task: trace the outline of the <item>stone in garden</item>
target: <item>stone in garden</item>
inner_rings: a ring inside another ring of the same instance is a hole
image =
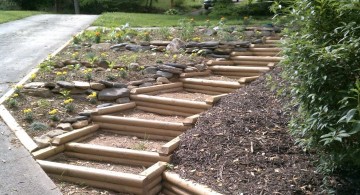
[[[202,49],[198,51],[197,54],[200,55],[209,54],[213,53],[213,51],[209,49]]]
[[[219,43],[218,41],[206,41],[208,42],[203,42],[199,43],[199,46],[202,47],[208,47],[209,48],[216,47],[220,44]]]
[[[115,100],[121,97],[129,97],[130,93],[129,89],[125,88],[106,88],[99,92],[98,96],[98,100],[103,101],[110,101]]]
[[[45,87],[45,83],[43,82],[30,82],[32,83],[28,83],[23,86],[24,89],[32,89],[41,88]]]
[[[145,74],[156,74],[157,70],[157,67],[148,67],[144,69],[143,72]]]
[[[92,116],[90,115],[96,111],[93,110],[85,110],[79,113],[78,114],[78,115],[83,116],[89,117]]]
[[[150,46],[150,42],[146,41],[141,41],[139,44],[142,46]]]
[[[137,86],[142,84],[146,81],[142,80],[138,80],[134,81],[131,81],[127,83],[128,87],[129,85],[136,86]]]
[[[158,46],[152,49],[153,50],[157,51],[162,52],[166,50],[166,46]]]
[[[195,68],[193,67],[189,67],[185,69],[184,68],[184,72],[188,73],[189,72],[194,72],[199,71]]]
[[[171,82],[165,77],[159,77],[155,80],[158,82],[162,83],[163,84],[167,84]]]
[[[73,81],[73,85],[74,83],[75,88],[84,89],[89,89],[90,88],[90,84],[88,82],[78,81]]]
[[[89,118],[86,116],[78,116],[74,117],[69,117],[61,120],[60,122],[63,123],[74,123],[79,120],[86,120]]]
[[[261,39],[255,39],[257,40],[253,40],[252,43],[255,44],[263,44],[263,40]]]
[[[206,65],[202,64],[198,64],[194,66],[196,67],[195,68],[199,70],[197,71],[203,71],[207,69]]]
[[[120,98],[116,99],[116,103],[121,104],[129,103],[130,102],[130,98],[128,97],[122,97],[124,98]]]
[[[56,127],[56,128],[61,129],[67,131],[72,131],[73,129],[70,123],[59,123]]]
[[[80,62],[76,60],[71,60],[69,59],[62,62],[64,63],[62,64],[67,65],[75,65],[80,63]]]
[[[173,67],[171,66],[163,65],[159,65],[158,68],[159,70],[171,73],[177,74],[181,74],[183,71],[182,69]]]
[[[67,132],[68,131],[66,131],[59,129],[54,129],[56,130],[52,130],[46,133],[47,136],[51,138],[55,137],[56,136],[61,135]]]
[[[71,89],[75,87],[73,83],[72,82],[62,81],[57,81],[56,84],[62,88],[69,89]]]
[[[81,65],[86,67],[89,68],[93,67],[93,65],[92,64],[88,62],[83,61],[79,63],[81,64]]]
[[[110,49],[111,45],[111,43],[99,43],[97,44],[93,44],[91,47],[91,49],[102,51],[106,51]]]
[[[79,129],[85,127],[89,124],[88,121],[89,120],[80,120],[82,121],[78,121],[72,124],[72,127],[75,129]]]
[[[46,88],[52,89],[56,87],[56,84],[51,82],[46,82],[44,85],[45,89]]]
[[[87,120],[90,118],[87,116],[76,116],[75,118],[77,121],[82,120]]]
[[[203,33],[208,36],[211,36],[216,35],[217,32],[215,30],[211,29],[206,29]]]
[[[162,46],[166,46],[171,42],[169,41],[161,41],[155,40],[150,42],[151,45]]]
[[[106,88],[124,88],[128,87],[126,85],[122,83],[112,82],[104,80],[100,80],[102,81],[99,81],[99,83],[104,84]]]
[[[119,43],[121,44],[117,44],[110,47],[110,49],[116,49],[125,48],[126,45],[128,45],[128,43]]]
[[[131,44],[127,45],[126,44],[125,48],[130,51],[136,52],[140,52],[138,51],[142,50],[142,46],[138,45]]]
[[[272,34],[272,32],[267,30],[263,30],[262,32],[261,30],[261,36],[271,36]]]
[[[214,52],[215,54],[226,55],[230,54],[233,50],[231,49],[222,49],[218,48],[214,50]]]
[[[234,48],[233,51],[241,52],[245,52],[249,50],[246,48],[236,47],[238,48]]]
[[[187,66],[183,64],[171,63],[165,63],[165,65],[174,67],[178,68],[185,69]]]
[[[43,136],[35,137],[34,138],[34,142],[39,146],[37,147],[42,148],[46,147],[50,145],[51,139],[50,137],[46,135],[41,135]]]
[[[156,74],[156,76],[160,77],[164,77],[168,78],[168,79],[173,77],[175,75],[169,72],[159,71],[157,71]]]
[[[109,62],[105,60],[102,60],[98,62],[97,65],[97,66],[105,69],[109,68]]]
[[[101,90],[105,88],[106,88],[104,84],[99,83],[95,82],[91,82],[90,84],[90,88],[94,90]]]
[[[36,89],[23,89],[23,91],[22,92],[28,95],[37,97],[48,98],[53,97],[53,94],[49,89],[45,88],[38,88]]]
[[[138,70],[140,67],[141,66],[137,63],[130,63],[129,68],[131,70]]]
[[[146,82],[142,84],[138,87],[147,87],[155,85],[154,84],[150,82]]]
[[[186,48],[191,48],[200,46],[199,45],[199,43],[197,42],[187,42],[185,45]]]
[[[192,62],[187,62],[186,64],[187,68],[189,66],[193,66],[197,64],[198,63]]]
[[[65,66],[66,65],[62,62],[59,61],[55,63],[54,66],[56,68],[61,68]]]
[[[166,47],[166,51],[173,53],[178,53],[181,51],[179,50],[185,47],[185,42],[181,40],[178,38],[174,38]]]
[[[255,34],[255,32],[253,31],[245,31],[243,32],[245,36],[250,37],[254,36]]]
[[[96,108],[101,108],[108,107],[113,105],[113,103],[105,103],[103,104],[97,105]]]
[[[227,59],[230,58],[230,55],[222,55],[214,54],[210,54],[210,57],[217,58],[223,58]]]

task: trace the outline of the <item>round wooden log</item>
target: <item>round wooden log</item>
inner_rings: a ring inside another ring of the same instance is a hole
[[[47,161],[37,160],[37,161],[44,171],[51,174],[63,175],[64,176],[74,177],[92,180],[103,182],[116,184],[125,185],[136,187],[142,187],[146,177],[127,173],[122,173],[111,171],[105,170],[86,167],[66,164]]]
[[[138,133],[142,134],[157,135],[169,137],[175,137],[181,134],[183,132],[181,131],[175,131],[171,130],[159,129],[147,127],[141,127],[129,125],[123,125],[108,123],[97,123],[99,124],[101,129],[105,129],[121,131]]]
[[[137,109],[148,112],[156,113],[162,115],[178,116],[182,116],[187,117],[192,115],[192,113],[179,112],[179,111],[168,110],[157,108],[141,106],[138,106]]]
[[[188,117],[184,119],[183,124],[186,125],[191,125],[195,124],[200,115],[198,114],[194,115]]]
[[[49,174],[50,177],[53,178],[63,181],[65,181],[75,183],[82,185],[85,185],[103,189],[112,190],[117,192],[121,192],[138,194],[138,195],[142,194],[142,189],[138,187],[132,187],[124,185],[110,183],[92,180],[81,178],[65,176],[60,174],[59,175],[55,174]]]
[[[266,37],[266,40],[280,40],[281,38],[281,36],[277,35],[272,36]]]
[[[123,158],[131,160],[138,160],[142,161],[155,162],[153,163],[160,161],[166,162],[170,162],[170,157],[168,156],[160,156],[157,152],[141,151],[121,148],[117,148],[105,146],[95,145],[89,144],[73,143],[69,143],[65,145],[66,150],[80,153],[96,155],[103,156],[118,158]]]
[[[234,65],[239,66],[266,66],[270,63],[269,62],[255,61],[254,61],[238,60],[237,61],[233,61],[234,63]]]
[[[195,93],[199,93],[211,95],[215,95],[224,94],[221,92],[209,91],[205,90],[193,89],[188,88],[183,90],[186,90],[184,91]]]
[[[194,101],[178,99],[162,97],[157,97],[146,95],[130,95],[130,98],[135,101],[144,101],[149,102],[166,104],[168,105],[181,106],[193,108],[207,109],[211,107],[210,106],[203,102],[198,101]],[[192,79],[190,78],[183,78],[186,79]],[[236,83],[238,82],[233,82]]]
[[[42,160],[46,159],[59,153],[63,152],[65,148],[64,145],[60,145],[62,146],[50,146],[46,148],[33,152],[32,154],[35,159]]]
[[[259,76],[253,76],[251,77],[244,77],[239,79],[239,83],[249,83],[259,78]]]
[[[131,90],[131,93],[134,94],[148,93],[151,92],[158,91],[162,90],[175,88],[182,87],[182,83],[180,82],[176,82],[178,83],[174,83],[158,85],[147,87],[138,88]]]
[[[279,52],[283,49],[279,48],[248,48],[249,51],[262,52]]]
[[[233,72],[217,71],[213,71],[213,74],[216,75],[232,76],[243,77],[258,76],[262,74],[263,73],[253,73],[237,72]]]
[[[108,132],[121,135],[128,136],[135,136],[141,139],[150,140],[154,140],[169,141],[173,139],[173,137],[168,136],[164,136],[142,133],[130,132],[124,131],[112,130],[106,129],[102,129],[102,131]]]
[[[150,189],[148,192],[149,195],[157,195],[161,192],[162,188],[162,185],[160,184],[156,185],[158,186],[154,186],[154,188]]]
[[[70,132],[54,137],[52,144],[56,145],[60,145],[76,139],[89,134],[98,130],[99,126],[100,125],[94,124],[80,129],[74,130]]]
[[[212,105],[219,101],[220,99],[228,95],[229,94],[220,94],[222,95],[218,95],[210,97],[205,100],[205,102]]]
[[[232,61],[221,61],[209,60],[207,63],[208,66],[217,65],[234,65],[234,62]]]
[[[180,142],[180,138],[178,137],[175,138],[169,142],[162,146],[159,153],[162,154],[166,155],[170,154],[179,146]]]
[[[203,185],[197,184],[193,182],[184,180],[180,178],[180,176],[176,174],[168,172],[164,172],[163,175],[163,180],[170,183],[180,187],[182,189],[183,189],[193,193],[191,194],[208,195],[220,195],[220,194],[214,191]]]
[[[150,183],[148,183],[144,185],[149,185],[151,182],[157,178],[161,178],[162,173],[166,170],[166,167],[167,163],[163,162],[158,162],[152,165],[152,166],[148,168],[144,171],[139,174],[146,177],[146,180]],[[154,186],[149,186],[152,187]]]
[[[268,67],[263,67],[245,66],[213,66],[208,68],[213,71],[231,72],[251,73],[261,73],[269,71],[271,69]]]
[[[275,47],[276,48],[280,45],[276,44],[252,44],[248,47],[253,48],[274,48]]]
[[[278,52],[258,52],[252,51],[249,51],[245,52],[233,52],[230,54],[232,57],[239,56],[274,56],[278,55]]]
[[[113,105],[106,107],[96,109],[98,110],[93,114],[97,114],[100,115],[113,113],[122,111],[131,109],[135,107],[136,106],[134,102],[130,102],[130,103],[123,104]]]
[[[148,167],[154,164],[152,162],[137,160],[132,160],[121,158],[110,157],[104,156],[99,155],[87,154],[72,152],[64,152],[65,155],[71,157],[86,160],[96,161],[105,162],[109,162],[119,164],[135,166],[143,166]]]
[[[265,43],[268,44],[277,44],[281,43],[281,40],[276,40],[266,39]]]
[[[161,173],[158,177],[154,178],[150,181],[151,182],[145,185],[146,190],[152,189],[153,188],[159,185],[161,185],[162,175],[161,177],[162,173]]]
[[[183,89],[183,87],[177,87],[179,88],[168,89],[156,91],[145,93],[142,94],[149,95],[155,95],[163,93],[168,93],[182,91]]]
[[[160,104],[148,102],[137,101],[135,102],[137,106],[141,106],[145,107],[156,108],[167,110],[181,112],[187,113],[196,114],[200,113],[204,111],[204,109],[189,108],[185,107],[175,106]]]
[[[273,62],[278,62],[282,60],[284,58],[282,57],[273,57],[257,56],[234,56],[236,57],[231,57],[231,59],[235,61],[238,60],[254,61],[258,61]]]
[[[186,78],[193,77],[202,76],[206,76],[210,75],[211,71],[209,70],[205,70],[207,71],[200,72],[196,72],[184,73],[180,74],[180,78]]]
[[[164,188],[169,190],[170,191],[176,193],[174,194],[183,195],[193,195],[193,193],[186,191],[186,190],[175,185],[166,181],[162,182]]]
[[[174,130],[183,131],[187,129],[182,123],[170,122],[161,121],[155,120],[143,119],[135,118],[131,118],[116,116],[106,115],[102,115],[104,116],[93,116],[92,119],[95,122],[107,123],[124,125],[128,125],[142,127],[147,127],[161,129]]]
[[[207,86],[195,84],[184,84],[184,88],[187,89],[196,89],[210,91],[225,93],[229,93],[234,91],[237,89],[231,88],[219,87]],[[193,113],[196,114],[198,113]]]
[[[232,88],[236,89],[242,87],[240,86],[242,85],[237,82],[226,81],[212,80],[199,79],[191,78],[184,78],[180,80],[187,84],[195,84],[208,86],[219,87]]]
[[[168,190],[169,189],[163,188],[161,192],[166,195],[177,195],[177,194],[173,192]]]

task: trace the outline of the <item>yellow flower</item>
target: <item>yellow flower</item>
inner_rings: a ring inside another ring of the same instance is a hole
[[[58,109],[54,109],[50,111],[49,112],[50,115],[54,115],[58,113]]]
[[[169,36],[168,39],[173,39],[173,36]]]
[[[57,77],[58,76],[62,75],[62,72],[56,72]]]
[[[28,109],[24,109],[23,112],[25,114],[31,113],[32,111],[30,108]]]
[[[72,103],[74,99],[70,98],[66,100],[64,100],[64,104],[68,104]]]
[[[96,33],[95,31],[95,36],[99,37],[101,34],[101,33],[97,31]]]
[[[194,36],[193,41],[200,41],[200,37],[195,37]]]
[[[34,80],[35,79],[37,75],[34,73],[32,75],[31,73],[30,79]]]
[[[64,75],[66,75],[68,73],[65,71],[61,73]]]
[[[173,59],[177,59],[177,55],[175,53],[173,56]]]
[[[249,18],[246,16],[245,15],[244,20],[247,20]]]
[[[120,71],[124,71],[124,68],[120,68]]]
[[[92,92],[91,94],[87,96],[88,99],[92,99],[97,97],[97,93],[96,92]]]
[[[104,52],[105,53],[101,53],[100,56],[103,58],[107,57],[108,55]]]
[[[89,68],[84,70],[83,71],[84,74],[88,74],[89,73],[93,71],[91,70],[93,69]]]
[[[15,93],[11,96],[14,98],[18,97],[20,95],[17,93]]]
[[[19,90],[23,89],[23,85],[19,85],[15,86],[15,89]]]

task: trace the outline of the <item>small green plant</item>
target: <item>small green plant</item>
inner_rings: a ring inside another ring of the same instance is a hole
[[[45,99],[41,99],[36,102],[38,107],[44,109],[46,109],[50,108],[51,105],[50,101],[49,101]]]
[[[158,29],[158,33],[164,41],[165,40],[166,40],[171,36],[170,29],[169,27],[162,27]]]
[[[74,99],[70,98],[67,99],[63,101],[64,105],[64,106],[66,110],[66,112],[71,113],[73,113],[75,109],[75,105],[73,103]]]
[[[56,80],[63,81],[65,81],[67,77],[67,72],[65,71],[61,72],[59,71],[57,72],[56,73]]]
[[[100,54],[100,56],[99,60],[102,61],[106,61],[108,56],[109,55],[105,52],[104,52]]]
[[[31,122],[30,128],[31,130],[36,131],[44,131],[48,129],[49,128],[48,125],[45,124],[40,122],[33,122],[32,124]]]
[[[96,43],[100,43],[101,39],[101,33],[98,31],[96,31],[94,35],[94,42]]]
[[[81,40],[80,36],[73,36],[73,44],[80,44]]]
[[[64,89],[65,90],[61,90],[60,92],[61,96],[62,94],[64,98],[70,98],[70,92],[72,91],[68,90]]]
[[[191,39],[193,36],[195,32],[194,26],[194,22],[190,20],[191,21],[184,19],[183,19],[179,21],[181,31],[180,29],[180,38],[183,40],[187,41],[191,40]]]
[[[140,36],[143,41],[147,41],[147,42],[151,40],[150,33],[149,31],[144,31],[144,32],[140,34]]]
[[[136,150],[143,150],[141,151],[146,150],[147,146],[146,148],[146,143],[142,141],[141,141],[135,145],[134,148]]]
[[[111,73],[107,73],[106,76],[107,80],[111,81],[115,81],[117,79],[117,75],[114,74],[110,72]]]
[[[245,27],[249,25],[251,21],[252,17],[250,16],[251,17],[245,16],[244,16],[243,20],[243,24]]]
[[[131,64],[129,63],[132,63],[137,62],[138,58],[138,54],[133,54],[129,55],[123,55],[118,57],[118,60],[122,63],[127,66]]]
[[[127,75],[127,70],[123,69],[125,68],[120,68],[119,71],[119,76],[124,79],[127,78],[127,77],[128,73]]]
[[[178,15],[179,13],[179,11],[175,9],[170,9],[166,11],[163,13],[166,15]]]
[[[33,122],[34,118],[34,116],[32,111],[29,107],[28,109],[24,109],[23,112],[25,121],[27,121],[29,123]]]
[[[84,70],[83,69],[83,73],[86,80],[87,79],[89,81],[91,81],[93,77],[92,72],[92,68],[88,68]]]
[[[55,121],[59,121],[60,120],[58,116],[58,111],[59,113],[58,109],[53,109],[48,113],[49,115],[49,119],[55,122]]]
[[[97,102],[97,93],[96,92],[92,92],[91,94],[87,96],[87,99],[91,102],[89,103],[96,104]]]
[[[76,60],[79,60],[79,55],[80,57],[79,52],[75,52],[71,54],[72,58]]]

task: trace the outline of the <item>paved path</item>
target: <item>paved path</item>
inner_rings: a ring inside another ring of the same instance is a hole
[[[39,15],[8,23],[0,24],[0,97],[8,90],[11,85],[16,83],[34,67],[38,64],[51,53],[64,44],[74,35],[87,27],[98,16],[72,15]],[[40,194],[53,195],[61,194],[59,190],[34,160],[25,148],[21,145],[12,132],[4,123],[0,118],[0,194],[3,195],[23,194],[36,195]]]

